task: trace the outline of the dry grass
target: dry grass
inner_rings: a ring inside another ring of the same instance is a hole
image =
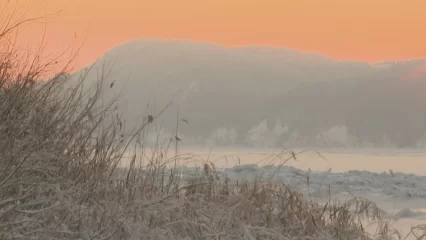
[[[2,48],[0,55],[0,239],[227,239],[401,239],[399,235],[391,230],[383,217],[383,213],[372,203],[364,199],[356,199],[343,203],[329,202],[324,205],[310,200],[281,182],[263,181],[241,182],[233,185],[227,178],[219,178],[213,165],[207,162],[197,176],[182,182],[173,163],[183,159],[179,156],[167,156],[168,148],[177,146],[177,135],[165,143],[158,144],[149,156],[143,146],[143,132],[158,117],[148,115],[130,137],[123,136],[124,128],[114,102],[107,103],[101,102],[102,79],[92,88],[83,88],[84,76],[70,89],[66,89],[67,78],[62,73],[47,81],[40,81],[45,65],[35,63],[23,67],[11,48]],[[128,168],[118,168],[120,161],[128,161],[124,154],[133,149],[134,153]],[[374,235],[365,232],[365,223],[378,222],[377,229]],[[0,32],[1,46],[8,46],[7,35]],[[425,230],[418,226],[417,230]],[[137,161],[143,158],[144,162]]]

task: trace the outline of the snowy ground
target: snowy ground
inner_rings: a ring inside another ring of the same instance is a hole
[[[252,164],[250,165],[242,165],[220,170],[219,174],[232,180],[253,180],[257,179],[282,181],[302,192],[312,199],[321,200],[326,200],[330,198],[337,198],[342,199],[354,196],[359,197],[364,197],[377,202],[379,206],[388,211],[398,211],[407,208],[417,209],[419,211],[426,208],[426,176],[419,176],[412,174],[393,172],[376,173],[372,172],[355,170],[343,173],[304,171],[293,167],[285,166],[260,166]],[[190,174],[196,171],[191,168],[185,168],[184,175]],[[423,215],[419,213],[418,216]]]
[[[258,178],[265,180],[277,180],[282,181],[296,188],[310,198],[321,201],[338,198],[342,200],[352,198],[353,196],[366,198],[375,202],[379,207],[387,212],[396,221],[394,226],[403,233],[407,233],[412,225],[426,224],[426,173],[426,153],[418,151],[400,151],[396,150],[388,151],[371,150],[358,152],[342,151],[323,152],[319,156],[317,152],[298,155],[296,161],[290,160],[284,164],[281,163],[291,154],[272,154],[268,151],[255,152],[251,151],[218,151],[214,153],[204,153],[205,159],[215,162],[219,169],[221,175],[228,177],[232,180],[241,179],[251,180]],[[194,169],[188,166],[184,171],[184,176],[193,173]],[[227,158],[219,157],[227,155]],[[232,157],[228,154],[232,152]]]
[[[309,198],[320,201],[327,201],[331,198],[344,200],[354,197],[363,197],[375,202],[380,208],[386,211],[395,222],[394,227],[404,234],[409,232],[411,226],[426,224],[426,150],[410,149],[333,149],[310,151],[300,150],[242,149],[218,149],[211,151],[207,149],[180,149],[179,153],[183,159],[180,163],[184,165],[182,175],[189,175],[194,174],[194,166],[201,167],[204,162],[213,162],[220,174],[233,180],[251,180],[258,178],[265,180],[277,180],[282,181],[302,192]],[[296,155],[296,161],[292,156],[293,150]],[[188,158],[184,158],[185,153],[188,153]],[[175,153],[171,152],[169,157]]]

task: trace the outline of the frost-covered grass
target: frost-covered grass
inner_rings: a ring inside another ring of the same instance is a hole
[[[114,104],[101,101],[101,90],[104,86],[113,87],[101,80],[94,87],[84,88],[84,76],[68,90],[67,79],[61,74],[47,81],[40,81],[46,65],[32,60],[29,65],[17,59],[12,47],[0,48],[0,239],[258,239],[397,239],[401,238],[389,226],[381,210],[368,200],[356,198],[343,202],[329,201],[323,204],[310,199],[283,181],[269,180],[255,178],[236,182],[218,173],[213,164],[207,161],[193,176],[182,181],[177,162],[185,160],[178,155],[167,156],[168,148],[177,147],[178,137],[174,136],[164,143],[159,143],[149,152],[143,146],[143,134],[147,127],[155,123],[157,116],[147,115],[131,136],[124,136],[124,124]],[[118,168],[121,161],[130,161],[124,156],[133,149],[134,152],[127,168]],[[0,30],[0,46],[8,46],[9,39]],[[375,231],[365,232],[369,223],[375,223]]]

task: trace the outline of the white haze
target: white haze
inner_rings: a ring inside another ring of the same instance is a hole
[[[174,105],[166,111],[162,118],[164,138],[173,135],[175,131],[177,110],[180,118],[188,119],[189,125],[182,123],[179,132],[184,145],[204,147],[214,146],[263,147],[388,147],[422,147],[426,130],[426,111],[421,107],[423,95],[418,88],[418,79],[407,84],[402,84],[406,75],[425,63],[423,60],[370,64],[362,62],[340,62],[317,54],[305,53],[283,48],[261,47],[254,46],[237,48],[229,48],[218,45],[197,42],[149,39],[133,41],[120,45],[106,53],[92,67],[87,77],[91,82],[97,79],[103,70],[107,70],[105,90],[105,98],[110,99],[120,91],[120,105],[128,125],[135,126],[149,103],[152,114],[158,112],[169,100],[174,99]],[[116,83],[112,89],[108,87],[110,82]]]

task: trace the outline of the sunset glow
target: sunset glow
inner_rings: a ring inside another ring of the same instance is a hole
[[[223,44],[228,46],[267,45],[292,48],[298,50],[321,53],[339,60],[356,60],[374,62],[389,60],[401,60],[426,57],[426,0],[345,0],[323,0],[319,1],[303,0],[209,0],[205,1],[195,0],[128,0],[124,1],[102,0],[9,0],[10,5],[18,4],[18,9],[28,6],[27,16],[42,16],[47,14],[46,25],[39,21],[21,28],[19,43],[35,46],[40,43],[46,26],[46,51],[53,54],[62,52],[71,45],[76,47],[86,39],[74,67],[81,67],[90,63],[107,50],[119,44],[133,39],[150,38],[185,39]]]

